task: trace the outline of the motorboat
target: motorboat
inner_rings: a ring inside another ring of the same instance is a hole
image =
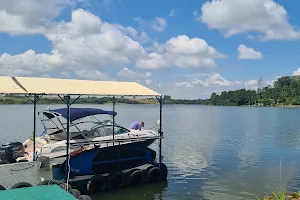
[[[80,152],[90,150],[96,147],[101,148],[125,145],[132,147],[146,148],[159,138],[158,131],[149,129],[135,130],[126,128],[116,123],[113,127],[112,119],[100,120],[97,116],[107,115],[111,117],[116,116],[116,112],[93,108],[70,108],[70,149],[71,155],[77,154]],[[59,108],[61,109],[45,110],[37,113],[44,127],[44,131],[40,136],[35,138],[36,148],[35,157],[45,156],[50,158],[57,158],[64,157],[66,153],[66,128],[67,108]],[[33,138],[24,141],[23,145],[26,153],[25,158],[31,161],[33,154]]]

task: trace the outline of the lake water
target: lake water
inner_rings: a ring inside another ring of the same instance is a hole
[[[129,188],[104,193],[92,199],[122,200],[157,199],[171,200],[178,199],[227,199],[231,200],[240,199],[253,199],[257,196],[261,197],[265,194],[269,194],[279,188],[284,186],[291,192],[298,191],[300,184],[300,109],[232,107],[221,107],[194,105],[163,105],[163,130],[165,134],[163,146],[164,163],[169,167],[168,181],[152,185],[147,184],[139,187]],[[0,124],[1,130],[0,139],[1,143],[12,141],[23,141],[31,136],[33,123],[33,105],[0,105]],[[154,127],[159,117],[159,105],[116,105],[117,114],[116,122],[127,127],[133,120],[144,120],[146,128]],[[106,109],[111,109],[112,105],[87,105],[85,106]],[[39,105],[38,110],[46,109],[48,105]],[[38,120],[38,131],[40,134],[43,130]],[[55,105],[50,108],[57,108],[65,105]],[[153,144],[152,148],[157,149],[157,144]],[[82,107],[85,105],[74,105],[74,107]]]

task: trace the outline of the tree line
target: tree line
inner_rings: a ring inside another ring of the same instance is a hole
[[[284,105],[300,105],[300,76],[284,76],[277,79],[272,86],[269,85],[260,89],[255,90],[251,90],[241,89],[233,91],[224,91],[219,95],[215,93],[211,94],[208,104],[213,105],[228,105],[228,106],[232,105],[236,106],[251,105],[275,106]]]

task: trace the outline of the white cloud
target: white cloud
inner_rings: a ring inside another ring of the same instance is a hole
[[[52,41],[54,49],[57,52],[64,55],[65,59],[69,60],[73,66],[81,66],[86,65],[100,67],[98,66],[115,65],[122,65],[136,60],[145,53],[143,48],[140,43],[134,40],[128,36],[120,25],[114,25],[101,21],[101,19],[94,15],[81,9],[72,12],[72,22],[62,22],[57,25],[55,30],[49,32],[46,36]]]
[[[223,91],[236,90],[240,89],[257,90],[258,85],[258,81],[256,80],[240,81],[236,81],[228,80],[223,77],[218,73],[214,73],[205,79],[192,78],[179,82],[175,83],[173,87],[165,88],[162,94],[168,94],[175,98],[186,98],[190,99],[209,98],[212,93],[215,92],[219,94]],[[263,82],[263,87],[269,85],[273,85],[274,80],[267,80]]]
[[[152,22],[152,27],[155,31],[159,31],[160,32],[164,31],[167,25],[167,22],[165,18],[161,17],[155,17],[153,21]]]
[[[22,54],[12,55],[5,53],[0,56],[0,74],[5,75],[30,75],[35,73],[42,72],[50,71],[58,67],[58,66],[62,66],[63,62],[64,62],[62,57],[54,52],[53,54],[37,54],[32,50],[28,50]]]
[[[263,40],[293,40],[300,39],[300,31],[296,30],[288,21],[288,14],[284,7],[272,0],[249,0],[245,1],[237,0],[213,0],[211,1],[206,1],[201,8],[202,13],[194,13],[195,17],[208,25],[209,29],[216,29],[224,33],[225,37],[232,36],[241,33],[260,33],[259,38]]]
[[[60,72],[60,74],[61,76],[66,78],[70,78],[71,76],[68,72],[64,71]]]
[[[164,44],[155,44],[155,46],[151,49],[157,52],[152,52],[148,54],[148,57],[145,57],[137,62],[136,66],[140,68],[149,69],[158,69],[169,68],[173,66],[178,67],[186,68],[203,69],[212,69],[218,67],[214,60],[217,58],[223,58],[224,56],[215,49],[208,45],[206,41],[200,38],[190,38],[185,35],[179,35],[181,36],[174,37],[169,40]]]
[[[200,87],[214,88],[218,87],[219,88],[247,88],[251,89],[252,88],[256,85],[257,81],[255,80],[251,80],[246,82],[236,81],[231,81],[227,80],[217,73],[213,73],[215,74],[211,74],[206,80],[200,80],[196,78],[193,78],[186,81],[180,82],[175,83],[175,86],[178,87],[197,87],[202,86]]]
[[[252,48],[248,47],[243,44],[239,45],[238,49],[239,55],[239,59],[243,60],[247,59],[254,60],[258,60],[263,58],[263,56],[261,52],[256,51]]]
[[[291,74],[294,76],[296,76],[300,75],[300,68],[299,68]]]
[[[152,84],[152,80],[151,79],[147,79],[146,81],[145,79],[145,84],[147,85],[151,85]]]
[[[133,71],[128,68],[124,67],[117,75],[121,77],[130,78],[147,79],[151,78],[151,73],[148,72],[144,73],[137,72]]]
[[[74,70],[86,69],[86,65],[91,70],[95,70],[100,67],[109,66],[121,66],[128,63],[133,63],[141,57],[146,55],[144,48],[139,42],[134,39],[139,35],[137,31],[131,27],[126,27],[116,24],[111,24],[104,22],[98,17],[81,9],[72,11],[71,21],[67,22],[62,21],[55,23],[53,22],[54,26],[43,28],[50,28],[45,31],[45,35],[52,43],[53,48],[51,54],[36,54],[34,51],[30,50],[22,54],[14,55],[5,54],[1,55],[0,64],[1,69],[0,73],[8,75],[11,74],[31,74],[35,72],[50,70],[62,66]],[[99,77],[99,72],[96,76]]]
[[[140,17],[137,17],[132,20],[136,21],[139,24],[141,29],[145,30],[148,29],[148,30],[161,32],[164,31],[167,26],[167,20],[165,18],[161,17],[155,17],[155,18],[150,20],[146,20]]]
[[[175,9],[171,9],[169,13],[170,18],[171,17],[175,17],[173,16],[177,15],[175,14],[181,10]]]
[[[78,70],[74,72],[78,75],[76,76],[78,76],[85,79],[98,80],[108,80],[109,78],[110,77],[106,74],[99,72],[101,71],[95,70]]]
[[[139,60],[136,64],[136,65],[138,68],[147,69],[163,69],[171,67],[168,60],[167,62],[164,57],[165,56],[155,53],[150,53],[147,58]]]
[[[48,74],[42,74],[41,77],[45,78],[49,78],[52,77]]]
[[[58,16],[64,7],[74,5],[75,2],[76,4],[76,0],[41,0],[37,1],[31,0],[21,0],[23,1],[15,0],[11,0],[7,1],[0,1],[0,8],[1,6],[0,15],[0,32],[3,32],[11,34],[21,34],[44,33],[48,29],[54,25],[50,20]]]
[[[250,80],[246,82],[245,83],[246,88],[251,88],[259,86],[258,85],[258,81],[256,80]]]

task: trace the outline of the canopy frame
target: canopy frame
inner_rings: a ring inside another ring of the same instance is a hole
[[[43,96],[44,95],[39,95],[35,94],[32,101],[32,99],[31,99],[29,95],[25,95],[27,99],[28,98],[33,104],[34,108],[34,112],[33,114],[34,118],[33,133],[33,161],[35,161],[35,157],[36,145],[36,105],[38,102]]]
[[[24,77],[6,77],[0,76],[0,94],[24,95],[31,100],[34,105],[34,129],[33,133],[34,137],[34,153],[33,159],[35,160],[35,148],[36,114],[36,105],[42,96],[47,95],[58,95],[61,100],[66,104],[67,128],[66,169],[66,174],[65,181],[67,182],[69,178],[69,158],[70,154],[69,150],[70,142],[69,134],[70,122],[70,107],[83,95],[112,97],[113,107],[113,112],[115,112],[115,96],[132,97],[140,96],[155,97],[159,101],[160,107],[159,135],[159,167],[162,161],[162,138],[163,134],[162,129],[162,95],[151,90],[134,82],[124,82],[112,82],[82,81],[67,79],[34,78]],[[114,93],[110,92],[106,89],[105,84],[109,84],[117,91]],[[113,145],[115,141],[114,137],[115,117],[113,114]],[[101,88],[93,91],[91,86],[96,86],[96,83]],[[70,95],[78,95],[78,97],[71,102]],[[70,86],[71,83],[78,87],[77,90]],[[27,96],[34,96],[33,101]],[[132,91],[134,89],[139,92],[133,93]],[[48,83],[54,83],[53,86]],[[127,88],[123,86],[127,84]],[[40,88],[44,86],[44,90]],[[91,92],[86,92],[87,89]],[[65,95],[62,98],[61,95]],[[59,84],[55,82],[59,82]]]

